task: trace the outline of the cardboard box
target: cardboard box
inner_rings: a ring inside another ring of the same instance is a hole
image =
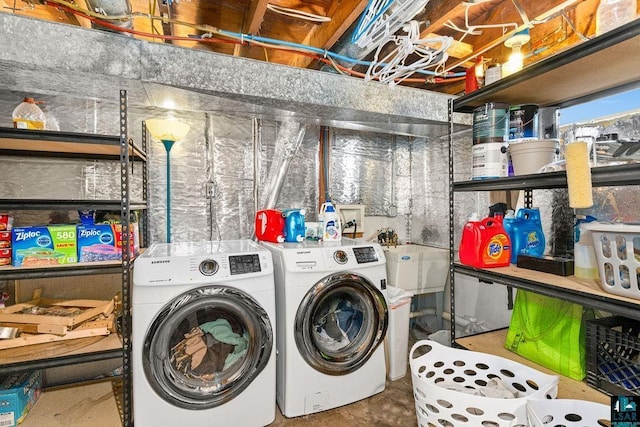
[[[0,266],[9,265],[11,264],[12,256],[12,250],[9,248],[0,248]]]
[[[23,421],[29,411],[40,396],[42,388],[42,373],[39,369],[34,371],[27,371],[6,375],[0,376],[0,426],[5,427],[10,427],[15,426]]]
[[[12,230],[13,267],[28,266],[41,266],[77,263],[77,250],[76,225],[49,225],[47,226],[19,227]]]
[[[12,230],[13,218],[9,215],[4,213],[0,213],[0,231],[10,231]]]
[[[92,262],[121,260],[122,249],[123,245],[122,238],[122,228],[120,223],[115,223],[111,224],[77,225],[78,246],[78,250],[77,254],[79,262]],[[139,228],[137,223],[132,223],[130,226],[131,237],[130,250],[132,254],[136,254],[139,250]]]

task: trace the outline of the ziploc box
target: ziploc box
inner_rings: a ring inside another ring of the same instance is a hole
[[[79,262],[114,261],[121,260],[123,242],[122,241],[122,228],[120,223],[113,223],[109,224],[77,225],[78,245],[78,256]],[[136,254],[139,250],[139,240],[138,223],[132,223],[130,226],[131,235],[130,250],[132,254]]]
[[[14,267],[27,266],[42,266],[77,263],[77,250],[76,225],[49,225],[46,226],[17,227],[12,230],[12,262]]]
[[[15,426],[23,421],[29,411],[39,398],[42,388],[42,370],[35,370],[33,371],[24,371],[7,375],[0,376],[0,426],[5,427],[10,427]]]

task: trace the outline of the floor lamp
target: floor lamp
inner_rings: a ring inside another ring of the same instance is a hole
[[[148,119],[145,123],[149,132],[154,139],[159,140],[163,144],[167,154],[166,169],[166,239],[167,243],[171,243],[171,194],[170,187],[171,183],[170,170],[170,151],[175,142],[185,137],[191,127],[187,124],[174,119]]]

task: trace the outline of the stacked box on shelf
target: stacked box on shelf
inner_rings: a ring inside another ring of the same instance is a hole
[[[39,369],[32,371],[24,371],[12,374],[4,375],[0,377],[0,426],[7,427],[12,427],[22,422],[31,408],[35,403],[39,397],[42,389],[42,373]]]
[[[77,251],[79,262],[114,261],[122,259],[122,227],[120,223],[105,224],[77,225],[78,244]],[[131,237],[130,244],[130,252],[135,255],[139,250],[139,228],[137,223],[131,223],[130,228]]]
[[[609,395],[640,395],[640,363],[638,359],[640,355],[640,322],[620,316],[613,316],[587,321],[587,337],[586,341],[587,347],[587,384]]]
[[[13,254],[12,263],[14,267],[27,266],[41,266],[77,263],[77,250],[76,225],[48,225],[43,226],[18,227],[13,229],[12,234],[12,246]]]
[[[0,214],[0,266],[5,265],[10,265],[12,260],[11,239],[12,217],[6,214]]]

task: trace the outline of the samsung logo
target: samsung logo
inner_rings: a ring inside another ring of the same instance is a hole
[[[151,264],[169,263],[170,263],[170,260],[158,260],[156,261],[151,261]]]

